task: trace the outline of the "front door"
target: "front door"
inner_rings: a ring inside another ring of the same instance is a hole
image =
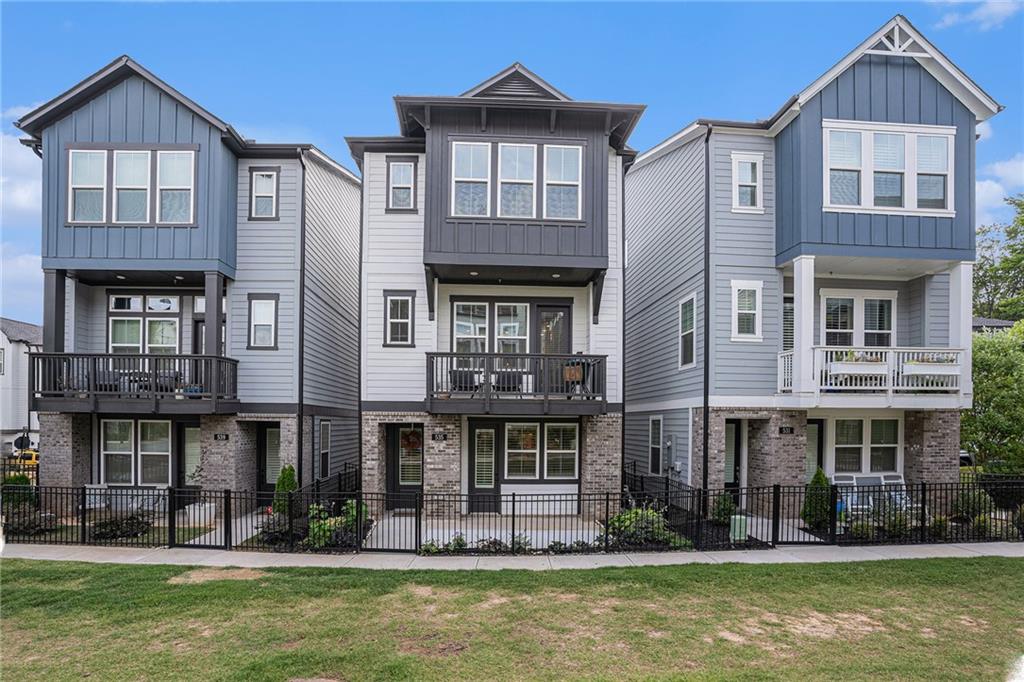
[[[496,422],[473,421],[470,425],[469,482],[470,499],[469,504],[469,512],[485,512],[500,513],[500,500],[501,442],[501,425]]]
[[[810,482],[818,469],[824,467],[824,420],[816,419],[810,419],[807,421],[806,464],[806,481]]]
[[[260,493],[259,497],[261,504],[266,505],[271,504],[277,480],[281,470],[281,430],[278,422],[258,423],[257,436],[258,476],[257,489]]]
[[[729,419],[725,424],[725,489],[739,489],[741,480],[742,447],[741,438],[741,421]]]
[[[424,435],[423,426],[419,424],[391,424],[386,427],[386,473],[387,509],[416,509],[416,495],[422,491],[423,479],[423,467]]]
[[[570,305],[550,304],[539,304],[537,308],[536,340],[535,345],[537,352],[543,354],[566,355],[571,354],[571,309]],[[557,394],[569,392],[570,387],[566,382],[563,362],[549,362],[544,365],[545,369],[540,378],[543,391]]]

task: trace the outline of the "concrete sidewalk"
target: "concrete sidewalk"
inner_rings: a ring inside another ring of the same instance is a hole
[[[489,570],[509,569],[541,570],[662,565],[743,563],[754,564],[839,562],[931,558],[965,558],[987,556],[1024,558],[1024,543],[993,542],[989,543],[855,547],[819,546],[794,546],[771,550],[743,551],[642,553],[575,555],[487,556],[418,556],[411,554],[369,552],[337,555],[286,554],[180,548],[132,548],[15,544],[7,543],[0,557],[11,558],[109,563],[254,567],[325,567],[375,569]]]

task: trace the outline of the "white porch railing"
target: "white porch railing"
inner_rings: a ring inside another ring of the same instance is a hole
[[[815,388],[818,392],[841,393],[845,392],[858,393],[956,393],[960,391],[963,360],[963,349],[941,348],[898,348],[817,346],[813,348]],[[778,372],[779,392],[793,391],[794,351],[779,353]]]

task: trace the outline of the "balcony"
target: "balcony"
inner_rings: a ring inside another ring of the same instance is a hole
[[[237,410],[237,360],[225,357],[201,355],[124,355],[68,353],[31,353],[30,358],[30,395],[33,410],[67,412],[113,412],[169,414],[198,414],[231,413]]]
[[[493,353],[426,353],[427,412],[456,414],[561,415],[586,415],[601,414],[607,411],[606,379],[607,375],[607,355],[568,355]]]

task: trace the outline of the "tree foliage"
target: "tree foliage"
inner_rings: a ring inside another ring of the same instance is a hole
[[[973,408],[962,413],[961,438],[962,447],[975,454],[977,461],[988,469],[1024,474],[1024,320],[1017,322],[1012,329],[994,334],[975,334],[973,340]]]
[[[983,317],[1016,320],[1024,319],[1024,193],[1007,198],[1006,202],[1015,208],[1015,217],[1010,224],[978,227],[977,259],[974,271],[974,314]]]

